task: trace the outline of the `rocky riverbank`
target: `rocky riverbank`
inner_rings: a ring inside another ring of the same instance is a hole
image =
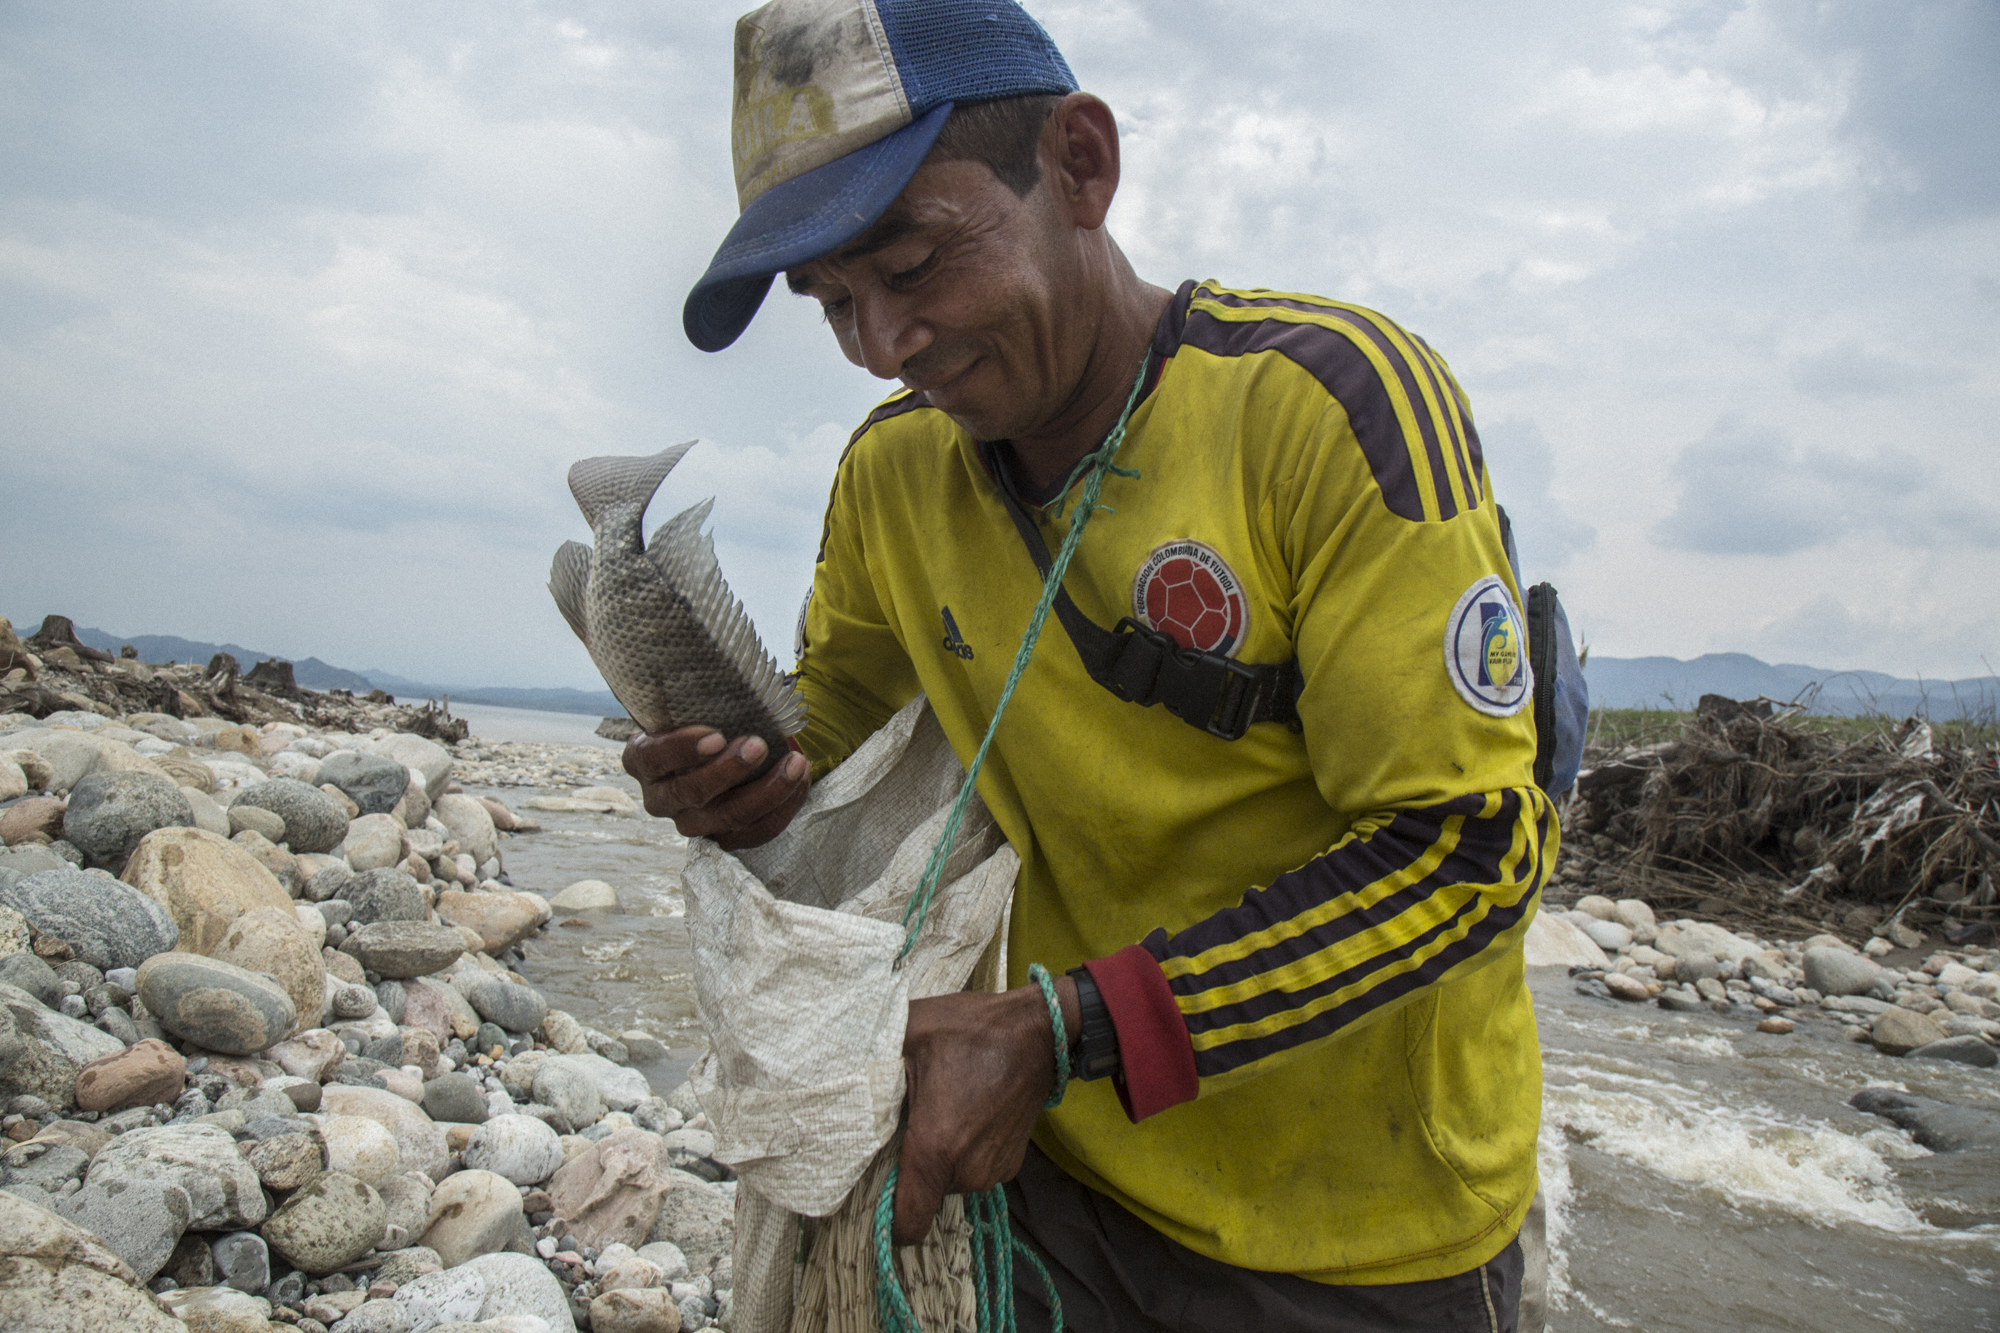
[[[631,807],[630,795],[600,783],[617,770],[615,752],[431,738],[395,729],[390,704],[347,710],[342,731],[312,724],[298,708],[263,723],[112,708],[97,692],[66,690],[76,708],[0,719],[0,1251],[35,1260],[0,1275],[0,1326],[58,1331],[126,1328],[378,1333],[670,1332],[728,1321],[734,1183],[685,1084],[661,1097],[633,1065],[664,1055],[644,1032],[601,1033],[549,1003],[519,975],[521,947],[562,910],[606,906],[601,885],[549,898],[511,888],[504,865],[507,840],[535,830],[532,818],[461,785],[556,787],[551,809]]]
[[[1548,906],[1531,926],[1526,955],[1530,966],[1567,965],[1579,993],[1685,1013],[1713,1012],[1753,1020],[1759,1032],[1785,1037],[1811,1024],[1895,1059],[1948,1061],[1990,1070],[2000,1064],[2000,950],[1929,948],[1920,932],[1895,922],[1860,946],[1825,932],[1797,940],[1767,939],[1689,918],[1661,923],[1644,900],[1586,895],[1568,910]],[[1978,1122],[1971,1137],[1937,1130],[1931,1124],[1962,1118],[1956,1111],[1876,1088],[1859,1093],[1851,1104],[1911,1129],[1927,1147],[1945,1151],[1974,1142],[2000,1148],[2000,1113],[1991,1105],[1962,1109]]]

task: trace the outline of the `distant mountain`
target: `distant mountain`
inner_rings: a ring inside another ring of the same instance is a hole
[[[1809,701],[1813,712],[1846,715],[1873,713],[1901,716],[1919,712],[1940,721],[2000,710],[2000,678],[1988,677],[1959,680],[1911,680],[1871,671],[1840,671],[1797,664],[1772,665],[1744,654],[1707,654],[1690,661],[1661,657],[1622,659],[1591,655],[1585,669],[1594,708],[1692,708],[1701,695],[1713,693],[1741,700],[1764,696],[1783,701]]]
[[[202,643],[174,636],[146,635],[121,638],[93,628],[77,627],[76,634],[80,643],[116,654],[124,644],[132,644],[142,661],[156,664],[170,661],[206,663],[218,652],[231,653],[246,672],[259,661],[276,657],[283,661],[282,655],[248,649],[240,645]],[[376,687],[364,675],[332,666],[314,657],[294,661],[294,678],[301,687],[317,690],[346,689],[364,695]]]
[[[561,688],[457,687],[416,682],[384,671],[372,669],[365,673],[367,678],[402,701],[449,698],[453,701],[513,708],[600,716],[624,716],[625,709],[608,690],[589,691]]]

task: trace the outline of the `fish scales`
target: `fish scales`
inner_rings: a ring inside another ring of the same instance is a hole
[[[692,724],[710,725],[729,736],[760,735],[776,753],[804,724],[804,702],[764,649],[747,614],[721,575],[710,536],[701,530],[714,501],[694,505],[660,525],[649,542],[641,541],[644,513],[659,486],[696,441],[688,441],[650,456],[589,458],[570,468],[569,487],[592,530],[593,546],[568,541],[556,552],[548,585],[564,617],[581,639],[614,695],[644,732],[657,733]]]

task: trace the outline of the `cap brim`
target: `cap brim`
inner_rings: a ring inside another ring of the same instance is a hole
[[[954,105],[947,101],[898,130],[847,155],[768,190],[743,211],[684,304],[684,328],[690,341],[702,351],[718,351],[732,344],[749,324],[778,272],[832,252],[870,227],[907,186],[933,145]]]

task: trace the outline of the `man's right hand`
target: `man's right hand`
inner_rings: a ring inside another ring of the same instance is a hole
[[[627,742],[623,755],[623,768],[640,782],[645,809],[654,816],[672,819],[683,836],[711,838],[728,851],[760,845],[780,833],[803,804],[810,784],[810,766],[803,753],[787,753],[759,777],[769,753],[764,739],[753,736],[730,740],[711,727],[692,726],[657,735],[641,734]]]

